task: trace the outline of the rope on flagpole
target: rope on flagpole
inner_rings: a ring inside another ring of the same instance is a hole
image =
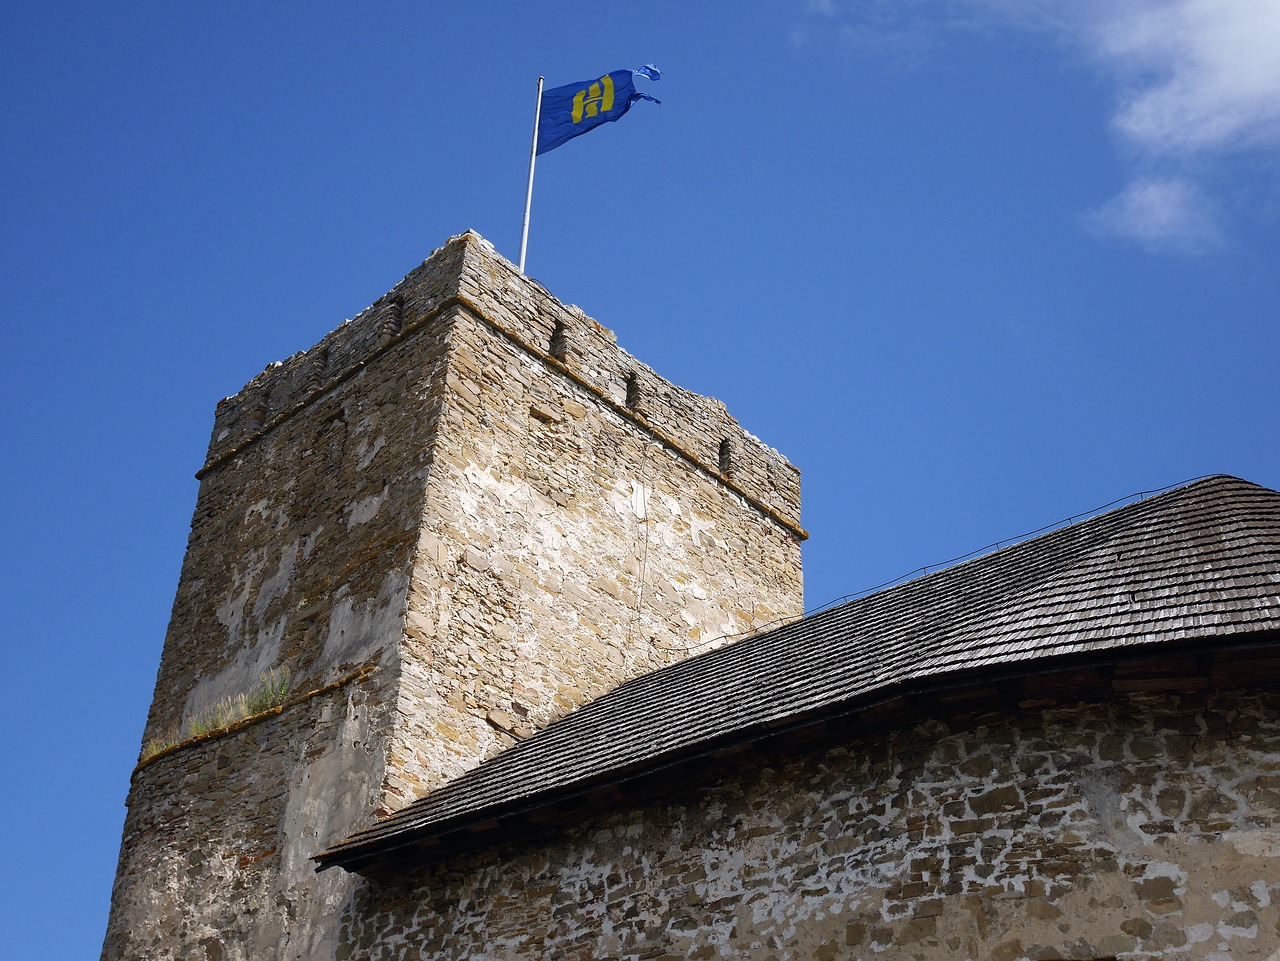
[[[525,268],[528,234],[538,139],[542,93],[544,78],[540,76],[537,82],[537,99],[535,110],[524,213],[522,227],[518,269],[523,275]]]

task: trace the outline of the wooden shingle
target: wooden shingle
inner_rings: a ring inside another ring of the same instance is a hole
[[[511,823],[556,820],[556,811],[648,789],[682,765],[711,765],[732,755],[735,746],[806,726],[942,702],[948,697],[976,697],[1034,676],[1044,696],[1058,697],[1105,679],[1111,690],[1148,690],[1167,682],[1149,661],[1167,655],[1169,675],[1185,686],[1189,672],[1202,673],[1205,683],[1248,682],[1251,672],[1204,660],[1204,652],[1261,641],[1274,648],[1280,617],[1280,494],[1232,477],[1218,475],[834,608],[632,680],[372,827],[355,834],[316,856],[319,866],[377,873],[395,859],[426,857],[439,839]],[[1149,665],[1126,676],[1122,664],[1140,655]],[[1088,659],[1122,666],[1075,670]]]

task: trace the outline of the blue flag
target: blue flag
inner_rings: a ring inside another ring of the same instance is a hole
[[[637,70],[617,70],[595,79],[546,90],[542,93],[536,154],[543,154],[603,123],[619,120],[637,100],[647,100],[657,103],[662,102],[635,89],[634,76],[642,76],[655,81],[662,75],[656,66],[648,64]]]

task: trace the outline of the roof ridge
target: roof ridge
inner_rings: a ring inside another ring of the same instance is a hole
[[[1190,478],[1165,487],[1131,493],[1089,510],[1075,514],[1024,533],[1006,537],[952,558],[925,565],[869,588],[828,601],[805,613],[806,618],[895,589],[900,586],[950,571],[969,563],[981,560],[1057,532],[1074,528],[1098,518],[1200,486],[1215,486],[1224,481],[1230,481],[1262,491],[1270,489],[1228,474],[1210,474]]]

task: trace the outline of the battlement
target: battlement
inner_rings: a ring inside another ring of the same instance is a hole
[[[743,429],[720,401],[677,387],[618,346],[615,334],[574,306],[562,304],[535,281],[523,275],[478,234],[469,231],[450,240],[369,307],[331,332],[313,347],[267,367],[235,395],[219,402],[207,459],[197,476],[202,477],[357,371],[401,339],[429,324],[446,323],[451,308],[465,309],[524,351],[571,379],[682,458],[724,484],[800,538],[800,473],[786,458]]]

